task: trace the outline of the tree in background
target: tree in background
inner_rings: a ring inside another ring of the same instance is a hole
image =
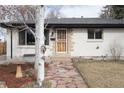
[[[100,15],[101,18],[110,18],[111,16],[110,9],[111,11],[111,6],[108,5],[103,7],[105,9],[101,10],[102,12]]]
[[[63,6],[61,5],[59,6],[48,6],[45,8],[50,10],[49,11],[46,15],[46,19],[49,18],[61,18],[65,16],[61,13],[61,10]]]
[[[61,18],[65,16],[59,11],[61,10],[54,11],[56,10],[52,10],[47,14],[46,18]]]
[[[106,5],[102,11],[102,12],[100,16],[102,18],[110,18],[119,19],[123,19],[124,17],[124,5]]]

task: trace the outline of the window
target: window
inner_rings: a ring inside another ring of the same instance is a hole
[[[91,29],[92,28],[88,29],[88,39],[102,39],[102,29],[95,29],[93,28]]]
[[[35,43],[35,39],[32,33],[28,30],[24,30],[24,31],[19,32],[19,45],[34,45]]]
[[[27,30],[19,32],[19,45],[34,45],[35,43],[35,39],[33,35],[30,31]],[[44,32],[45,40],[45,45],[49,45],[49,30],[45,30]]]
[[[25,31],[21,31],[20,33],[19,31],[19,45],[25,45]]]
[[[34,45],[35,43],[35,39],[33,35],[30,31],[26,31],[27,33],[26,32],[27,38],[27,45]]]
[[[49,45],[49,30],[45,30],[44,32],[45,40],[45,45]]]

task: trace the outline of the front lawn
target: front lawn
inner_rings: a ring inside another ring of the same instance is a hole
[[[104,62],[100,61],[88,60],[84,60],[80,62],[74,62],[75,65],[79,71],[82,75],[89,87],[95,88],[93,87],[108,88],[113,88],[122,87],[120,88],[124,87],[124,62],[109,62],[111,61]]]

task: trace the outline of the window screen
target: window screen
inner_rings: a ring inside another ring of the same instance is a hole
[[[95,39],[102,39],[102,32],[103,31],[99,30],[95,32]]]
[[[20,33],[19,31],[19,45],[25,45],[25,31],[21,31]]]
[[[94,39],[94,31],[91,30],[93,29],[89,29],[88,32],[88,39]]]
[[[45,45],[49,45],[49,30],[45,30],[44,32],[45,40]]]
[[[35,39],[33,35],[30,31],[27,31],[26,35],[27,33],[27,45],[35,45]]]
[[[102,29],[97,29],[92,28],[88,29],[88,39],[102,39]]]
[[[19,45],[35,45],[35,39],[33,35],[30,31],[26,30],[24,31],[19,32]],[[44,32],[45,40],[45,45],[49,45],[49,30],[45,30]]]

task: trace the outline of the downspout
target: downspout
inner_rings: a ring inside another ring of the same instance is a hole
[[[12,54],[13,50],[12,47],[13,49],[13,44],[12,40],[13,36],[12,34],[12,30],[10,30],[11,32],[11,60],[13,57],[13,52]]]

